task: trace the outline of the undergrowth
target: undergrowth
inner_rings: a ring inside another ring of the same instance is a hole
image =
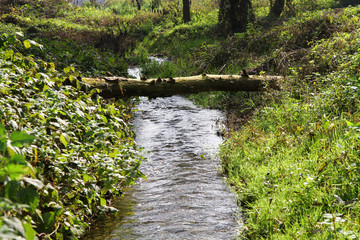
[[[142,176],[139,170],[141,158],[133,141],[133,134],[128,121],[131,115],[132,103],[121,100],[105,100],[98,96],[96,90],[84,92],[78,87],[66,86],[62,84],[65,76],[73,80],[80,75],[72,65],[59,70],[54,63],[45,61],[28,53],[33,48],[44,48],[39,43],[25,38],[19,31],[14,34],[3,33],[0,38],[0,197],[0,238],[5,239],[76,239],[84,233],[93,217],[102,212],[117,211],[111,207],[111,197],[121,194],[122,188],[131,184],[138,177]]]
[[[342,10],[331,10],[302,14],[280,26],[262,34],[255,41],[261,41],[272,44],[264,51],[270,53],[270,57],[264,57],[258,52],[245,47],[246,53],[253,53],[254,59],[267,59],[263,63],[253,66],[253,71],[270,71],[274,74],[284,74],[287,78],[281,85],[282,93],[268,89],[255,101],[251,116],[242,123],[237,131],[230,132],[226,143],[222,146],[221,155],[224,173],[228,175],[228,180],[239,195],[239,204],[244,209],[245,225],[242,235],[248,239],[358,239],[360,231],[359,214],[360,207],[359,194],[360,185],[359,176],[360,170],[359,153],[360,145],[359,124],[360,42],[358,14],[360,7],[350,7]],[[235,44],[243,43],[246,39],[247,33],[231,41]],[[271,35],[271,41],[265,39]]]

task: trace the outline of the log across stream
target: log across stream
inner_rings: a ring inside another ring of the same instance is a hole
[[[236,239],[239,230],[238,211],[235,196],[227,187],[223,178],[217,173],[220,165],[217,155],[218,149],[223,140],[217,133],[218,123],[222,121],[224,116],[220,111],[200,108],[194,105],[191,101],[179,96],[173,96],[165,98],[157,98],[151,101],[146,98],[142,98],[133,122],[136,135],[136,142],[139,146],[144,147],[144,154],[147,159],[141,164],[141,171],[147,176],[147,180],[141,180],[128,190],[125,195],[115,201],[115,205],[120,211],[118,215],[100,220],[99,228],[95,228],[88,239],[127,239],[147,239],[151,240],[186,239]]]
[[[154,98],[157,97],[166,97],[176,95],[198,93],[208,91],[261,91],[266,87],[278,89],[278,82],[284,79],[283,77],[279,76],[255,75],[248,75],[244,69],[242,73],[233,75],[224,75],[204,74],[192,76],[180,77],[141,79],[137,79],[113,76],[109,77],[87,78],[82,78],[81,81],[93,88],[99,89],[102,96],[106,98],[120,97],[146,96]],[[140,71],[135,68],[131,68],[132,74],[140,74]]]

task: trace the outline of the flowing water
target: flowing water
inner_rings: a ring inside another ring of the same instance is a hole
[[[205,109],[194,106],[192,102],[180,96],[174,96],[167,98],[158,98],[151,101],[144,98],[138,106],[138,111],[133,122],[136,135],[136,143],[144,148],[144,154],[147,159],[141,164],[141,171],[147,176],[147,180],[142,180],[126,191],[125,195],[117,200],[114,204],[120,211],[116,217],[104,219],[99,229],[94,231],[89,239],[147,239],[151,240],[198,239],[235,239],[237,235],[237,229],[239,225],[237,221],[237,207],[234,196],[228,189],[222,178],[218,173],[219,163],[217,156],[218,148],[223,141],[217,134],[217,123],[223,119],[223,115],[220,111]]]

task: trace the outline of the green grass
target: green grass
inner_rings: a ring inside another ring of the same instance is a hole
[[[360,61],[359,23],[356,16],[360,7],[346,8],[341,14],[315,12],[290,21],[276,31],[283,37],[279,40],[288,41],[282,50],[282,56],[287,56],[286,47],[301,44],[295,33],[299,24],[304,26],[314,21],[321,21],[325,17],[338,30],[334,32],[323,32],[319,35],[311,35],[315,39],[305,44],[300,57],[296,56],[287,63],[288,79],[281,84],[282,93],[267,90],[263,94],[249,121],[242,125],[239,130],[229,134],[229,138],[222,147],[221,154],[224,173],[228,175],[228,180],[239,195],[239,205],[243,208],[246,224],[242,234],[248,239],[358,239],[360,231],[360,204],[359,197],[360,181],[359,177],[360,169],[359,153],[360,149],[360,96],[358,90],[360,86]]]

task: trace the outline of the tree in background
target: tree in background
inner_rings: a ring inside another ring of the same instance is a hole
[[[219,17],[219,25],[226,33],[231,32],[242,32],[246,31],[246,28],[249,22],[253,17],[251,2],[251,0],[220,0]]]
[[[357,6],[356,5],[360,4],[360,0],[340,0],[338,1],[339,7],[343,7],[351,5]]]
[[[183,20],[185,23],[190,22],[191,18],[190,13],[190,0],[183,0]]]
[[[271,6],[269,16],[278,18],[278,16],[279,18],[284,9],[285,1],[286,0],[275,0],[274,4],[271,4]]]
[[[137,8],[140,12],[141,9],[142,1],[140,0],[132,0],[132,4],[135,5],[136,5]]]

